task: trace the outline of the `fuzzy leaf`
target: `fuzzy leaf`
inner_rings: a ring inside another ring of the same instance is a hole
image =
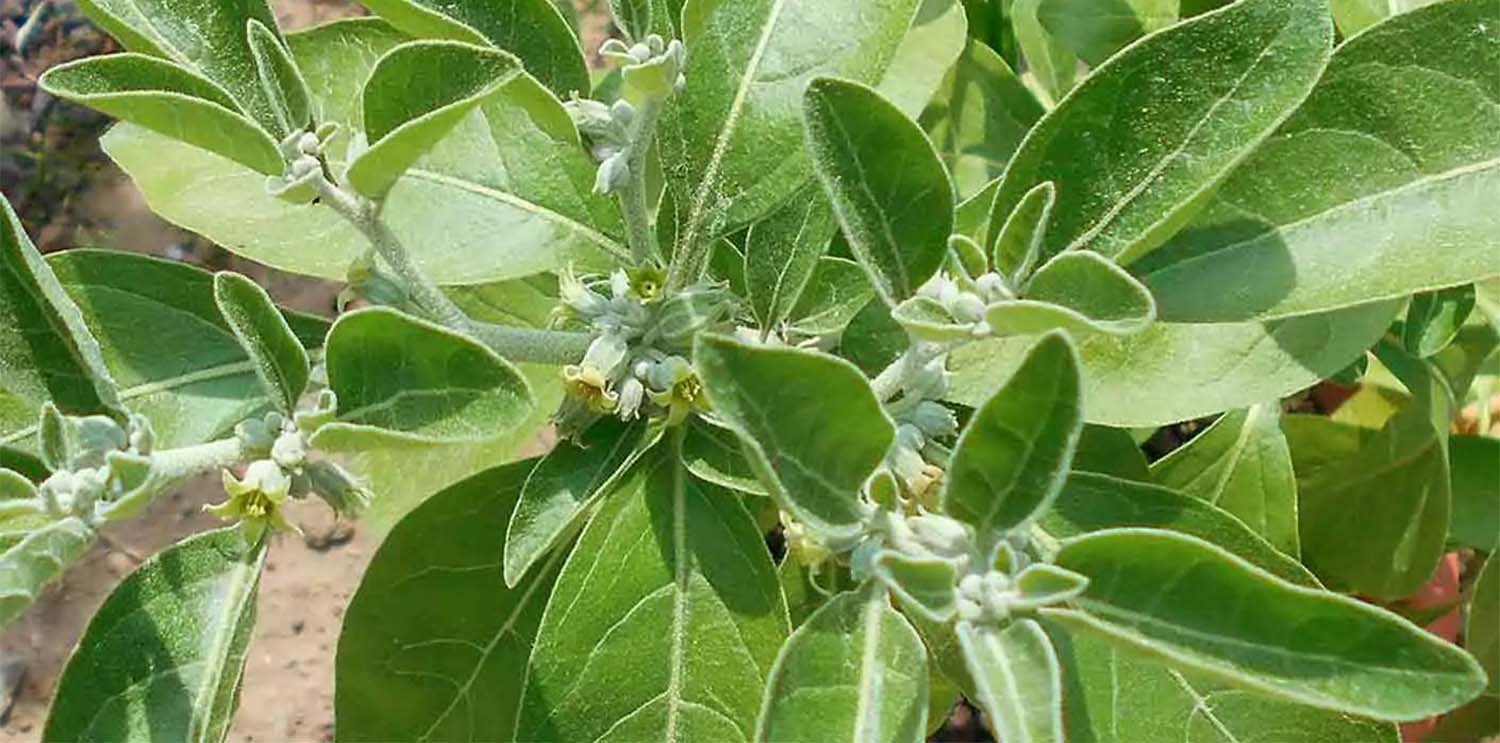
[[[986,322],[998,334],[1032,334],[1058,328],[1082,334],[1096,332],[1118,335],[1130,335],[1143,331],[1155,318],[1155,304],[1149,292],[1127,272],[1098,254],[1086,251],[1074,251],[1056,256],[1038,269],[1023,289],[1024,300],[1006,301],[991,305],[986,312]]]
[[[939,92],[947,75],[962,53],[968,37],[968,21],[962,0],[921,0],[909,27],[875,88],[909,117],[916,118]]]
[[[63,671],[42,738],[49,741],[140,740],[218,743],[226,739],[239,696],[239,687],[256,614],[256,596],[266,551],[263,544],[247,548],[237,527],[192,536],[146,561],[113,591],[90,621],[77,650]]]
[[[1123,529],[1100,532],[1067,541],[1056,556],[1057,565],[1091,578],[1089,588],[1072,602],[1074,608],[1041,610],[1043,616],[1076,630],[1096,633],[1122,645],[1283,700],[1380,719],[1412,720],[1443,712],[1471,699],[1482,689],[1485,676],[1465,652],[1386,611],[1351,598],[1287,583],[1202,540],[1165,531]]]
[[[789,630],[785,607],[769,555],[753,522],[736,497],[693,479],[676,462],[679,454],[664,447],[640,462],[589,523],[557,581],[536,640],[514,738],[527,741],[648,740],[675,743],[692,740],[750,741],[766,675]]]
[[[1016,0],[1011,7],[1011,22],[1016,42],[1029,67],[1028,71],[1049,100],[1054,104],[1073,88],[1078,74],[1078,59],[1055,35],[1048,31],[1039,18],[1039,10],[1049,0]]]
[[[352,449],[382,443],[409,442],[415,444],[485,439],[512,429],[528,415],[534,402],[528,382],[511,364],[477,342],[436,325],[384,308],[371,308],[342,316],[329,333],[326,354],[329,384],[338,397],[338,421],[324,425],[313,435],[313,446],[334,450]]]
[[[0,552],[0,627],[7,625],[21,614],[49,584],[58,579],[92,547],[97,538],[96,530],[77,518],[69,517],[35,526],[18,539],[7,538],[4,552]],[[7,531],[18,524],[6,523]]]
[[[502,543],[494,537],[503,530],[533,463],[528,460],[492,469],[444,489],[413,511],[382,542],[349,605],[340,635],[337,658],[335,708],[340,740],[402,739],[407,740],[500,740],[512,737],[522,685],[521,675],[565,551],[558,549],[547,563],[512,589],[500,589]]]
[[[894,425],[880,405],[863,374],[852,364],[832,356],[785,347],[751,346],[722,337],[699,337],[695,347],[695,363],[715,413],[741,436],[747,458],[776,502],[827,541],[852,537],[861,531],[866,511],[859,495],[861,486],[882,460],[894,434]],[[830,420],[841,421],[837,428],[825,424]]]
[[[224,319],[254,365],[255,370],[268,395],[283,413],[290,415],[307,386],[310,375],[309,357],[287,320],[276,307],[269,295],[259,285],[242,275],[229,272],[221,272],[214,275],[213,288],[215,302]]]
[[[957,613],[957,586],[959,575],[953,562],[939,558],[919,558],[888,550],[877,555],[874,564],[874,574],[901,602],[903,607],[920,614],[924,619],[934,622],[946,622]]]
[[[1397,16],[1339,47],[1321,81],[1301,109],[1228,180],[1199,219],[1137,271],[1157,297],[1164,319],[1195,322],[1263,319],[1317,312],[1467,283],[1500,272],[1500,251],[1493,240],[1500,218],[1487,196],[1500,186],[1500,85],[1492,72],[1500,66],[1500,8],[1487,0],[1456,0]]]
[[[828,202],[817,188],[808,187],[766,218],[753,224],[745,237],[744,268],[750,304],[762,328],[775,328],[789,318],[813,277],[837,225]]]
[[[996,202],[1000,213],[1008,213],[1027,191],[1044,180],[1056,181],[1058,197],[1042,258],[1076,247],[1088,248],[1125,265],[1155,248],[1183,226],[1211,190],[1305,98],[1327,62],[1333,34],[1323,0],[1246,0],[1177,25],[1121,52],[1095,71],[1033,129],[1009,166]]]
[[[1188,443],[1152,465],[1152,479],[1165,486],[1216,505],[1239,518],[1283,552],[1294,557],[1300,553],[1297,530],[1297,487],[1289,447],[1280,427],[1279,406],[1273,403],[1229,412]]]
[[[1018,619],[1003,629],[960,621],[955,628],[967,667],[976,687],[977,700],[986,713],[988,723],[1004,743],[1062,743],[1063,733],[1061,712],[1062,694],[1060,672],[1057,654],[1046,634],[1034,619]]]
[[[854,261],[832,256],[823,256],[818,262],[806,289],[792,312],[792,330],[810,336],[836,333],[844,330],[861,310],[874,299],[875,292],[862,268]]]
[[[1077,353],[1062,334],[1050,334],[1036,343],[1018,368],[977,411],[960,436],[945,478],[941,498],[944,513],[974,526],[982,541],[992,540],[1044,513],[1064,483],[1082,426]]]
[[[764,496],[769,494],[757,478],[745,455],[739,438],[733,431],[702,418],[694,418],[688,424],[683,443],[683,464],[692,475],[707,482],[742,493]]]
[[[294,131],[306,131],[313,122],[309,91],[295,62],[280,36],[260,22],[252,19],[248,23],[248,41],[262,88],[277,125],[271,132],[279,139]]]
[[[809,153],[814,169],[824,186],[852,252],[866,270],[880,295],[893,305],[913,295],[940,267],[946,255],[946,239],[952,231],[953,190],[939,157],[919,127],[872,89],[856,83],[830,78],[817,78],[808,85],[803,106]]]
[[[1171,26],[1178,21],[1179,0],[1042,0],[1036,12],[1039,21],[1046,30],[1091,66],[1099,65],[1126,45],[1145,34]]]
[[[1027,132],[1044,113],[1044,109],[1002,58],[988,47],[970,40],[918,121],[931,139],[953,178],[958,196],[963,198],[977,192],[999,175]]]
[[[990,247],[991,263],[995,270],[1017,282],[1026,280],[1035,268],[1042,251],[1047,229],[1056,200],[1056,187],[1050,180],[1033,187],[1008,213],[993,211],[989,213],[988,222],[994,238]]]
[[[875,581],[861,589],[836,595],[796,630],[780,651],[771,673],[754,740],[762,743],[796,740],[861,743],[918,743],[925,738],[928,684],[926,652],[916,631],[890,604],[882,585]]]
[[[396,28],[415,37],[453,40],[496,47],[515,55],[529,73],[559,96],[566,97],[573,93],[586,96],[591,90],[588,73],[578,40],[557,7],[549,0],[372,0],[366,5]]]

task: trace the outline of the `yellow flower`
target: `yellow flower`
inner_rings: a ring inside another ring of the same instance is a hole
[[[700,381],[696,374],[686,362],[672,364],[670,383],[664,391],[651,391],[652,401],[667,410],[667,425],[674,426],[684,421],[691,412],[703,413],[708,412],[709,406]]]
[[[281,508],[290,491],[291,479],[280,467],[270,460],[259,460],[248,466],[243,479],[237,479],[227,469],[222,473],[224,488],[230,497],[222,503],[205,507],[206,511],[226,521],[238,521],[244,530],[247,541],[253,544],[259,541],[268,528],[276,531],[300,533],[299,529],[287,522]]]
[[[631,293],[643,303],[649,304],[662,298],[665,277],[664,272],[654,266],[644,266],[627,271]]]
[[[569,365],[564,368],[565,387],[570,397],[583,403],[592,412],[605,413],[613,411],[618,406],[618,394],[609,388],[609,383],[601,371],[590,366]]]

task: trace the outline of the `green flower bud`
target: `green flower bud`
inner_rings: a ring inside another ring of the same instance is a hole
[[[339,465],[328,461],[309,462],[304,468],[304,474],[308,483],[308,489],[326,502],[340,515],[346,517],[355,517],[366,509],[373,498],[371,492],[359,484],[356,479]]]
[[[942,404],[928,400],[924,400],[917,405],[910,417],[911,423],[928,439],[943,438],[955,435],[958,431],[958,421],[952,411]]]
[[[733,293],[723,286],[706,284],[688,288],[664,301],[655,319],[655,323],[648,335],[648,341],[659,340],[668,348],[685,348],[701,331],[725,323],[733,312],[736,300]]]

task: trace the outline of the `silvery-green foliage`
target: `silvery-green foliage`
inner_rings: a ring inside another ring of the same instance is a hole
[[[40,255],[7,203],[0,217],[0,624],[15,619],[94,544],[106,523],[134,518],[184,479],[209,473],[226,491],[208,510],[230,526],[186,540],[143,563],[103,604],[62,676],[43,741],[224,741],[233,723],[262,565],[288,531],[287,501],[317,496],[346,519],[373,509],[391,528],[349,606],[335,664],[337,741],[924,741],[962,694],[1001,743],[1275,740],[1279,743],[1394,743],[1397,723],[1448,713],[1438,731],[1467,740],[1496,734],[1497,443],[1489,401],[1500,385],[1500,227],[1494,207],[1500,134],[1500,6],[1492,0],[615,0],[603,5],[620,32],[598,49],[605,68],[591,76],[574,26],[555,0],[365,0],[374,16],[286,34],[263,0],[89,0],[81,5],[126,51],[55,66],[40,81],[49,92],[120,119],[103,143],[160,214],[256,261],[345,283],[335,319],[290,312],[247,276],[101,250]],[[1453,547],[1468,547],[1461,645],[1428,634],[1405,602]]]

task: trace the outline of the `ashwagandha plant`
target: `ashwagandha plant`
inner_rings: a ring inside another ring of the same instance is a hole
[[[549,0],[366,0],[376,15],[283,34],[261,0],[87,0],[79,4],[129,51],[57,66],[41,79],[47,91],[120,118],[102,144],[160,214],[257,262],[347,283],[336,322],[282,310],[250,279],[106,250],[39,255],[8,208],[0,225],[0,620],[11,620],[99,536],[190,475],[223,472],[225,528],[173,545],[124,580],[92,621],[60,680],[43,741],[224,741],[237,703],[260,573],[289,498],[320,497],[340,513],[394,524],[348,610],[337,656],[336,739],[346,741],[919,741],[936,729],[962,693],[1003,743],[1183,741],[1396,742],[1395,724],[1442,714],[1441,740],[1475,740],[1500,728],[1500,569],[1494,568],[1500,453],[1486,406],[1470,421],[1459,408],[1493,394],[1499,358],[1500,194],[1500,2],[1009,0],[614,0],[606,69],[591,73],[565,13]],[[1457,548],[1467,560],[1463,648],[1423,631],[1424,613],[1401,603]],[[1160,428],[1220,414],[1204,432],[1149,466],[1138,445]],[[1357,391],[1330,415],[1284,414],[1281,399],[1319,387]],[[563,440],[544,457],[515,462],[517,450],[550,423]],[[1480,435],[1450,435],[1457,417]]]

